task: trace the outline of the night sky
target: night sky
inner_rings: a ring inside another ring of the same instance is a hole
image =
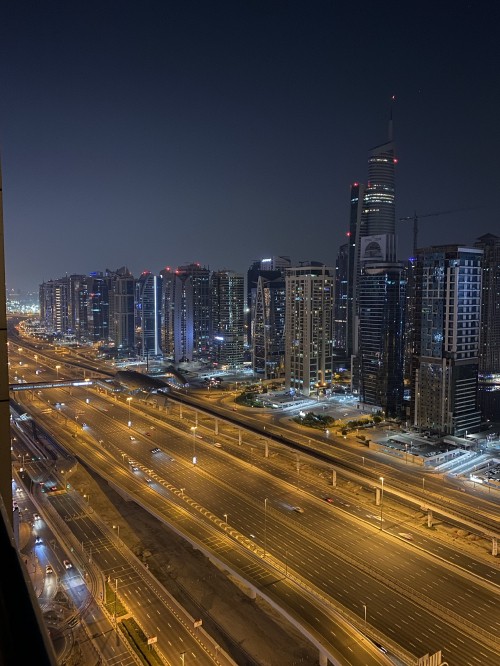
[[[112,2],[27,0],[2,4],[0,24],[0,145],[3,177],[7,288],[36,289],[40,282],[67,274],[128,267],[134,275],[194,261],[215,269],[227,268],[245,273],[252,261],[277,254],[289,255],[293,262],[314,259],[333,266],[348,225],[350,183],[366,181],[368,149],[386,140],[391,95],[395,95],[394,132],[399,161],[397,171],[397,217],[458,209],[455,213],[420,220],[420,245],[453,242],[470,243],[484,232],[500,233],[498,202],[500,198],[500,71],[499,4],[491,2],[368,2],[237,0]],[[411,255],[411,224],[400,224],[399,258]]]

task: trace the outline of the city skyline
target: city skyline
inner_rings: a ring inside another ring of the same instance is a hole
[[[473,242],[482,234],[496,231],[493,203],[500,188],[496,165],[499,140],[496,124],[500,100],[492,85],[500,52],[489,29],[498,7],[482,15],[465,3],[413,8],[409,16],[394,3],[351,9],[297,2],[249,5],[185,3],[181,6],[152,2],[144,11],[124,2],[117,16],[112,5],[85,5],[86,14],[57,3],[49,10],[40,6],[7,8],[0,32],[4,53],[1,63],[0,150],[3,172],[7,289],[36,290],[40,283],[68,273],[87,273],[126,265],[134,275],[197,261],[212,270],[229,269],[245,274],[253,260],[275,255],[289,255],[293,262],[319,260],[332,267],[349,226],[349,195],[351,183],[366,179],[368,150],[387,140],[387,123],[393,94],[396,155],[396,218],[453,210],[419,225],[419,246]],[[413,250],[411,222],[398,222],[398,259],[405,260]]]

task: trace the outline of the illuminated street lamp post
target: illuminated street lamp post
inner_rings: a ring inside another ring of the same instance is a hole
[[[115,581],[115,585],[114,604],[114,619],[115,629],[117,632],[117,625],[116,612],[117,594],[118,580],[116,577]]]
[[[197,460],[196,457],[196,434],[197,426],[193,426],[190,428],[193,433],[193,454],[192,459],[193,465],[196,465]]]
[[[268,498],[265,498],[264,503],[264,507],[265,511],[264,514],[264,558],[266,557],[267,543],[267,506]]]
[[[227,528],[228,522],[228,514],[226,513],[224,513],[225,523],[226,528]]]
[[[55,368],[56,368],[57,376],[57,381],[59,378],[59,370],[61,367],[60,365],[56,365]]]
[[[366,631],[367,615],[367,608],[366,604],[363,603],[364,615],[364,623],[365,629]]]
[[[87,501],[87,502],[90,507],[90,495],[88,494],[84,494],[83,496]]]
[[[383,504],[384,484],[384,477],[379,477],[381,482],[381,489],[380,510],[380,528],[382,531],[383,515]]]
[[[119,540],[120,538],[120,526],[118,525],[113,525],[113,529],[116,529],[117,530],[117,534]]]
[[[130,396],[126,398],[126,399],[128,403],[128,427],[130,428],[132,424],[131,423],[131,405],[132,397]]]

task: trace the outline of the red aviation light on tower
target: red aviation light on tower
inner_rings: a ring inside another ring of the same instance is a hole
[[[399,162],[398,158],[393,158],[393,162],[394,164],[398,164],[398,160]]]
[[[355,182],[351,185],[354,187],[358,187],[359,185],[359,183],[357,182]]]
[[[349,237],[351,236],[351,232],[349,230],[347,233],[346,231],[346,236]]]

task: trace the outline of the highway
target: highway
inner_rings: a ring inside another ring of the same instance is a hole
[[[440,649],[452,664],[495,663],[498,659],[498,566],[484,567],[481,581],[453,565],[454,552],[439,545],[439,558],[430,555],[436,545],[428,536],[409,544],[387,533],[391,520],[391,507],[386,505],[381,529],[377,506],[368,511],[355,494],[335,494],[333,505],[321,499],[326,490],[333,496],[334,492],[324,477],[317,476],[313,484],[311,471],[317,463],[302,456],[295,463],[289,452],[273,444],[269,459],[263,456],[263,443],[245,431],[241,447],[239,429],[233,425],[232,440],[219,431],[216,438],[223,443],[220,449],[215,447],[215,427],[211,425],[211,434],[204,430],[201,415],[180,418],[179,413],[146,416],[147,408],[141,404],[140,412],[133,407],[134,442],[127,433],[127,407],[117,402],[113,405],[92,393],[91,410],[74,389],[72,396],[62,392],[65,411],[59,411],[57,428],[66,431],[77,410],[84,409],[89,428],[74,441],[82,455],[105,474],[105,461],[118,467],[114,480],[138,495],[152,510],[166,512],[165,520],[175,523],[164,507],[181,504],[183,511],[196,518],[196,524],[214,524],[225,537],[222,541],[227,550],[227,538],[232,539],[231,551],[241,549],[242,539],[253,541],[263,560],[270,559],[275,568],[335,609],[342,608],[358,620],[358,628],[363,629],[365,608],[369,627],[417,656]],[[54,428],[54,409],[42,416]],[[300,611],[304,620],[314,627],[313,616]],[[139,464],[135,472],[128,463],[129,457]],[[161,448],[161,454],[150,454],[153,444]],[[291,510],[298,504],[305,510],[302,515]],[[98,456],[95,448],[101,438],[104,444]],[[460,564],[473,559],[462,553]],[[288,606],[293,598],[283,593]],[[198,463],[191,462],[196,451]],[[210,546],[217,552],[217,543]],[[466,565],[474,569],[473,561]]]

